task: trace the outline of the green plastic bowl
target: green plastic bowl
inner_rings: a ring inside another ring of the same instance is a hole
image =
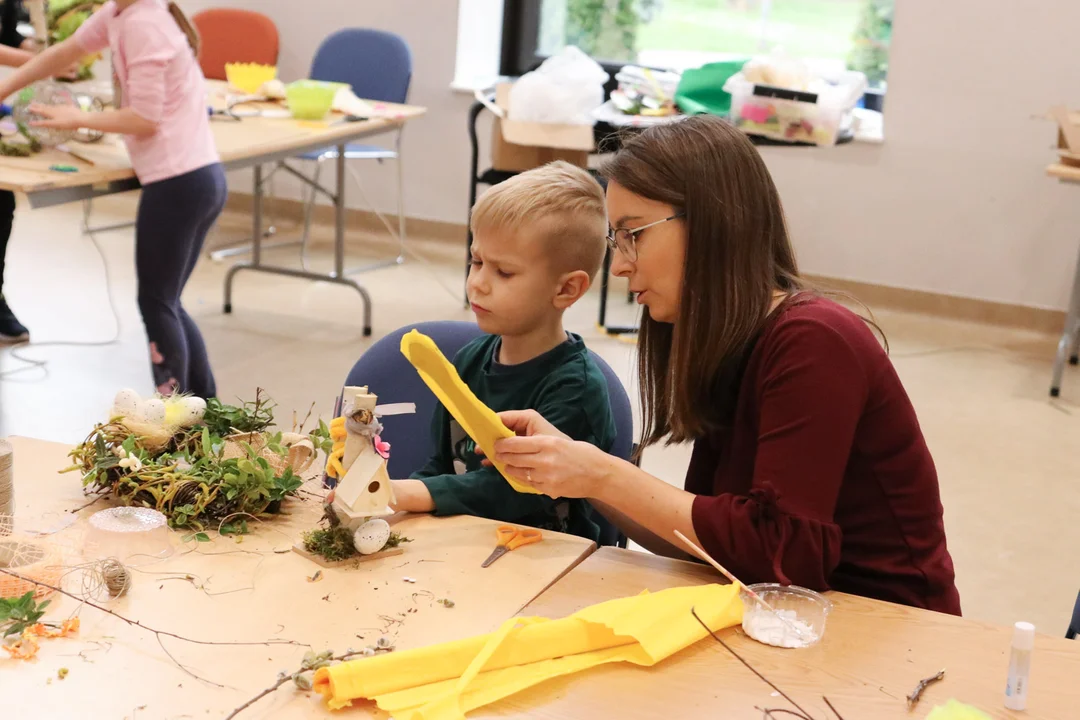
[[[286,96],[289,109],[293,118],[307,120],[322,120],[331,109],[336,94],[342,87],[349,87],[346,83],[329,82],[310,80],[299,80],[286,85]]]

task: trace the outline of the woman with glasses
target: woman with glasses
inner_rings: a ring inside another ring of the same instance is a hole
[[[648,129],[629,141],[604,169],[614,273],[626,279],[644,309],[639,333],[639,372],[644,424],[644,444],[694,442],[694,451],[682,490],[588,444],[571,441],[533,411],[503,413],[503,421],[519,435],[496,444],[497,458],[512,476],[554,497],[586,497],[632,539],[658,554],[686,556],[674,530],[695,541],[745,582],[777,582],[824,590],[833,589],[954,614],[961,613],[952,560],[947,549],[936,471],[911,403],[870,322],[809,288],[798,272],[778,193],[761,157],[744,135],[719,119],[702,116]]]

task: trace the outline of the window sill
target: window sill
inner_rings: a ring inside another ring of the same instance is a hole
[[[504,76],[488,76],[484,77],[474,77],[456,78],[451,82],[449,87],[453,92],[472,95],[479,90],[488,90],[493,88],[498,83],[511,80],[511,78]]]

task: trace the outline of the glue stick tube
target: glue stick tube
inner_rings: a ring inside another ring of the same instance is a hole
[[[1017,622],[1014,627],[1004,704],[1007,709],[1016,710],[1026,710],[1030,676],[1031,658],[1034,643],[1035,626],[1027,622]]]

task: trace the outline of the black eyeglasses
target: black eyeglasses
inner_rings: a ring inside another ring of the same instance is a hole
[[[680,211],[666,218],[632,229],[621,228],[617,229],[609,228],[607,239],[608,245],[613,251],[617,250],[623,253],[628,261],[633,262],[637,261],[637,250],[636,246],[639,234],[645,230],[655,226],[684,216],[686,212]]]

